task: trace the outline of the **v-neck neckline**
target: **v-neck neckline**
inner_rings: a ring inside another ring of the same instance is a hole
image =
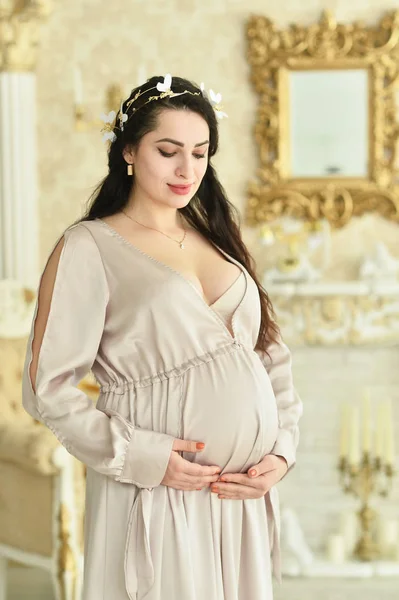
[[[231,256],[211,240],[210,243],[217,249],[231,262],[240,268],[245,278],[245,290],[243,295],[232,316],[231,323],[233,334],[230,331],[223,320],[213,308],[214,304],[226,294],[236,282],[238,278],[229,287],[213,304],[209,305],[195,284],[181,273],[169,265],[159,260],[137,247],[123,236],[110,225],[98,217],[94,219],[97,221],[109,231],[113,235],[122,242],[140,254],[176,275],[194,290],[201,301],[211,315],[220,323],[232,342],[239,346],[239,341],[237,338],[235,327],[235,317],[243,302],[247,294],[248,286],[248,279],[246,270],[242,264]]]
[[[208,305],[212,309],[222,301],[228,293],[230,293],[236,285],[240,280],[243,275],[243,271],[241,269],[240,272],[236,279],[233,282],[222,294],[222,295],[218,297],[215,301]]]

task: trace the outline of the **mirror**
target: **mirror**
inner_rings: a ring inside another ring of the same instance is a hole
[[[388,219],[399,223],[398,115],[397,90],[399,83],[399,11],[386,14],[375,27],[359,23],[338,24],[330,12],[324,11],[319,23],[303,26],[294,24],[282,31],[266,16],[251,16],[247,24],[248,54],[252,83],[259,98],[254,129],[254,139],[258,149],[259,163],[255,177],[248,185],[248,199],[245,220],[247,225],[262,225],[284,215],[314,222],[326,219],[334,229],[344,226],[352,217],[375,211]]]
[[[290,162],[286,170],[291,178],[322,177],[360,177],[364,178],[368,176],[368,153],[369,149],[368,130],[368,71],[363,69],[339,70],[291,71],[288,76],[288,88],[289,108],[287,112],[287,119],[290,124],[288,141]]]

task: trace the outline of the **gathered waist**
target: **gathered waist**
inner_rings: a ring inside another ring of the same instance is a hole
[[[243,343],[235,339],[225,345],[200,355],[195,356],[190,358],[186,361],[168,370],[160,371],[154,373],[147,376],[136,379],[126,379],[123,381],[111,381],[104,383],[98,381],[100,388],[100,394],[112,392],[121,394],[131,389],[146,387],[165,380],[179,377],[188,370],[210,362],[223,355],[235,352],[245,347]]]

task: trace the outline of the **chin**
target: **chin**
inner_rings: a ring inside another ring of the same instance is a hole
[[[179,209],[183,208],[188,205],[192,198],[193,198],[193,194],[189,196],[183,196],[179,198],[176,198],[174,202],[172,203],[168,202],[168,204],[172,207]]]

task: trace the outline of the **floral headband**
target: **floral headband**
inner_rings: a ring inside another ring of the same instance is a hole
[[[121,102],[119,113],[119,127],[116,127],[115,118],[116,120],[116,112],[112,111],[107,115],[103,113],[100,117],[105,124],[101,131],[103,134],[103,142],[109,141],[112,142],[116,139],[115,129],[118,128],[122,131],[124,130],[124,125],[129,118],[128,111],[137,99],[145,93],[153,89],[157,89],[160,93],[159,95],[151,96],[138,108],[133,107],[129,114],[134,113],[149,102],[167,97],[175,97],[183,94],[200,95],[200,93],[209,100],[215,111],[217,118],[221,119],[228,116],[222,109],[220,104],[222,97],[220,93],[215,93],[211,88],[208,95],[204,88],[204,82],[200,85],[201,92],[191,92],[187,90],[178,93],[171,90],[172,78],[171,74],[166,74],[163,82],[159,82],[155,87],[142,91],[139,90],[133,98],[126,103],[126,113],[123,112],[123,107],[124,101]]]

